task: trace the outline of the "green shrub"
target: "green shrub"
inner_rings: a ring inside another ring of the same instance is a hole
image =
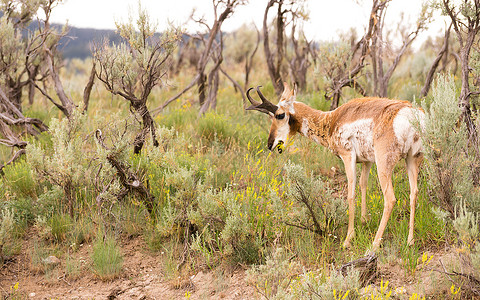
[[[292,207],[295,203],[295,208],[288,210],[283,208],[283,211],[290,212],[282,217],[285,221],[311,231],[324,235],[338,233],[337,231],[345,224],[347,217],[347,208],[344,200],[333,195],[333,191],[324,180],[311,174],[310,177],[306,175],[303,167],[289,162],[285,167],[285,182],[287,186],[286,193],[288,205]]]
[[[256,288],[259,293],[267,299],[281,295],[283,295],[287,292],[294,277],[301,272],[300,264],[290,261],[291,254],[287,253],[283,248],[276,248],[272,255],[268,256],[264,265],[251,266],[253,267],[247,271],[247,281]]]
[[[474,188],[471,171],[472,157],[468,140],[466,127],[464,122],[460,121],[461,111],[457,103],[456,91],[453,79],[447,76],[439,76],[433,89],[433,101],[428,109],[424,103],[424,108],[427,112],[425,120],[425,128],[423,132],[423,141],[426,160],[425,167],[428,174],[429,184],[434,196],[434,203],[444,210],[453,221],[454,226],[461,240],[467,244],[472,245],[479,237],[478,216],[480,212],[480,196],[478,188]]]
[[[12,208],[15,212],[15,224],[19,227],[25,229],[34,222],[36,214],[38,213],[37,209],[38,209],[37,203],[31,198],[18,198],[20,199],[15,199],[6,203],[6,207]]]
[[[224,200],[227,200],[223,205],[225,206],[226,214],[224,226],[220,233],[221,241],[225,244],[224,251],[224,255],[233,259],[233,263],[245,263],[250,264],[262,262],[262,249],[266,241],[261,238],[257,233],[267,230],[271,230],[267,224],[262,224],[265,216],[264,210],[257,210],[252,213],[253,208],[259,209],[264,200],[260,197],[256,199],[254,195],[242,195],[247,197],[242,199],[241,193],[237,194],[232,194]],[[255,204],[255,200],[259,200]]]
[[[344,276],[338,271],[332,270],[329,277],[324,274],[312,271],[304,271],[304,273],[294,279],[289,290],[282,293],[278,298],[285,299],[358,299],[361,288],[360,279],[358,271],[351,270]],[[389,298],[375,297],[378,293],[372,294],[372,299],[387,299]],[[366,299],[370,299],[368,296]]]
[[[181,167],[173,168],[165,173],[166,195],[166,204],[163,208],[159,217],[157,228],[163,236],[167,237],[182,231],[185,228],[189,226],[189,222],[187,214],[188,211],[191,207],[196,205],[198,189],[201,184],[195,174],[195,170]]]
[[[429,108],[423,103],[424,110],[427,111],[425,122],[425,128],[422,135],[425,154],[425,168],[427,173],[433,201],[442,210],[436,209],[436,216],[443,217],[446,222],[452,221],[453,227],[457,234],[462,247],[466,254],[463,260],[472,262],[478,261],[480,246],[480,229],[479,225],[480,211],[480,190],[473,183],[472,169],[474,169],[475,163],[472,146],[468,140],[467,129],[461,117],[461,110],[458,105],[454,80],[448,76],[439,76],[433,89],[433,101]],[[456,266],[473,276],[480,276],[480,270],[478,266],[471,268],[462,268],[470,264],[462,263],[462,266]],[[462,290],[464,296],[468,296],[468,288]]]
[[[425,159],[425,169],[428,174],[428,180],[435,197],[435,203],[450,214],[450,217],[455,218],[457,209],[463,201],[469,202],[469,206],[480,212],[480,199],[474,192],[471,171],[469,164],[467,131],[464,122],[459,122],[461,111],[457,103],[456,89],[453,79],[447,76],[439,76],[433,89],[433,101],[428,108],[424,102],[423,107],[426,112],[424,129],[422,138],[424,147]]]
[[[38,193],[38,186],[37,182],[33,179],[32,169],[29,163],[25,160],[21,160],[13,164],[6,166],[3,170],[5,174],[3,177],[3,179],[8,188],[10,195],[18,199],[21,198],[36,198]]]
[[[93,253],[92,255],[93,269],[95,273],[100,279],[105,280],[109,280],[115,278],[120,274],[123,264],[123,256],[114,238],[107,235],[103,241],[101,238],[96,240],[95,244],[93,246]]]
[[[339,271],[335,270],[331,270],[329,276],[317,271],[305,271],[300,275],[293,279],[288,290],[283,290],[277,295],[276,299],[343,299],[390,299],[394,290],[389,284],[389,281],[381,280],[379,284],[362,287],[361,285],[359,272],[356,270],[350,270],[344,275]],[[409,299],[421,299],[415,292]]]
[[[189,168],[184,167],[179,165],[178,156],[174,156],[166,152],[160,164],[164,170],[163,175],[164,194],[165,199],[160,211],[156,228],[159,234],[165,238],[181,236],[192,241],[192,249],[202,255],[208,265],[213,266],[219,257],[233,263],[257,263],[263,261],[263,250],[266,243],[278,233],[279,229],[275,220],[274,205],[280,201],[278,196],[280,183],[278,179],[279,171],[271,172],[268,161],[263,161],[253,156],[252,166],[238,172],[229,175],[231,183],[223,187],[212,187],[212,183],[216,181],[214,166],[207,167],[202,171],[198,169],[198,161]],[[248,181],[248,186],[237,189],[237,184],[244,185],[243,180]],[[250,164],[250,156],[246,155],[248,159]]]
[[[218,114],[214,112],[208,112],[201,118],[198,121],[197,133],[203,138],[207,141],[212,141],[217,139],[224,143],[228,143],[232,141],[237,139],[236,132],[231,120],[229,120],[226,116]]]
[[[195,110],[191,109],[177,109],[170,111],[166,112],[159,117],[158,120],[159,125],[167,128],[176,130],[177,131],[183,129],[194,122],[196,122],[197,115]]]
[[[50,132],[52,133],[53,149],[44,149],[41,144],[31,143],[27,146],[27,160],[35,171],[35,174],[41,179],[61,188],[65,194],[64,209],[69,211],[70,215],[73,216],[77,195],[78,187],[85,184],[92,170],[85,166],[88,161],[83,148],[85,145],[83,133],[84,135],[86,117],[76,110],[70,119],[60,120],[52,119],[50,126]]]
[[[35,203],[36,213],[37,217],[39,215],[48,218],[52,216],[56,213],[62,212],[60,208],[59,210],[59,205],[62,201],[65,196],[63,190],[58,186],[53,185],[50,189],[44,189],[43,193],[41,193]]]
[[[9,256],[15,253],[17,248],[19,244],[18,239],[15,233],[15,225],[14,214],[12,210],[6,209],[2,209],[0,216],[0,265],[4,264],[3,263],[3,259],[5,256]]]
[[[264,259],[264,251],[268,244],[278,236],[285,227],[279,214],[285,215],[289,212],[283,212],[284,207],[281,196],[283,184],[280,180],[280,172],[276,161],[261,151],[257,151],[254,155],[245,154],[242,168],[235,169],[231,175],[231,182],[222,188],[200,188],[197,198],[196,205],[189,210],[188,215],[190,222],[196,225],[199,233],[195,240],[195,248],[204,256],[206,261],[212,261],[212,253],[216,253],[229,263],[261,263]],[[205,174],[215,175],[217,173],[212,169]],[[204,186],[209,186],[206,179]]]

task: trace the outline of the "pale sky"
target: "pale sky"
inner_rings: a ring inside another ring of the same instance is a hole
[[[367,23],[372,4],[372,0],[309,0],[307,6],[310,13],[310,20],[305,23],[304,28],[308,39],[318,40],[336,40],[339,32],[344,32],[353,27],[358,28],[358,32],[362,34]],[[115,29],[115,20],[127,20],[130,12],[136,13],[138,5],[138,0],[67,0],[53,10],[52,22],[64,23],[67,19],[71,26],[104,29]],[[213,15],[212,0],[142,0],[142,7],[146,8],[152,19],[157,21],[159,31],[166,27],[169,20],[177,25],[183,25],[195,7],[197,16],[205,16],[207,22],[211,25]],[[250,0],[247,5],[238,7],[233,15],[223,23],[222,31],[232,31],[244,24],[254,22],[261,30],[265,6],[268,0]],[[418,16],[422,2],[421,0],[392,0],[387,11],[386,22],[399,23],[401,12],[405,12],[405,18],[401,21],[413,24]],[[437,35],[444,31],[444,20],[436,20],[427,34]],[[190,32],[195,31],[191,23],[184,27]],[[275,11],[271,10],[269,16],[273,17]]]

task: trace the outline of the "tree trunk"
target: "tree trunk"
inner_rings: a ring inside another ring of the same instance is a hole
[[[466,124],[470,134],[474,133],[474,127],[472,127],[473,123],[471,119],[470,103],[469,99],[470,95],[469,76],[470,71],[468,65],[470,53],[470,50],[473,44],[475,37],[474,35],[468,35],[465,46],[460,50],[461,74],[461,79],[462,83],[460,96],[459,99],[459,105],[462,110],[462,115]]]
[[[431,85],[433,81],[434,74],[435,74],[439,64],[442,59],[442,57],[446,57],[449,41],[449,37],[451,28],[451,24],[445,32],[444,42],[441,49],[438,54],[431,66],[425,80],[425,83],[421,91],[421,95],[422,97],[426,97],[430,89]]]
[[[86,113],[88,109],[91,92],[93,87],[96,75],[96,69],[95,60],[92,65],[92,67],[88,82],[84,89],[83,99],[84,105],[83,109],[83,113]]]
[[[199,77],[197,83],[198,88],[199,100],[200,107],[202,107],[204,105],[206,97],[206,86],[207,76],[202,72]]]
[[[216,100],[219,84],[219,75],[218,73],[219,69],[218,67],[211,71],[211,72],[208,77],[208,96],[206,100],[199,110],[199,116],[203,115],[205,113],[210,109],[208,108],[215,109],[216,109]]]
[[[28,96],[29,104],[32,105],[34,101],[35,93],[35,87],[32,83],[28,84]]]
[[[67,204],[70,217],[73,219],[74,215],[74,189],[70,180],[67,180],[67,181],[63,189],[65,194]]]
[[[22,89],[23,87],[18,85],[13,79],[9,78],[8,78],[6,82],[6,89],[7,97],[21,113],[22,111],[22,105],[21,101],[22,95]]]
[[[247,52],[245,55],[245,75],[244,90],[246,90],[248,89],[249,77],[250,72],[252,67],[253,59],[258,49],[259,44],[261,39],[260,34],[260,33],[255,25],[255,28],[257,32],[257,41],[254,49],[250,55]]]
[[[112,167],[116,169],[120,182],[124,188],[117,196],[118,199],[121,200],[130,192],[138,194],[143,201],[149,213],[153,212],[155,201],[155,197],[150,193],[148,188],[143,183],[139,178],[136,173],[132,172],[129,165],[123,162],[118,160],[116,156],[117,151],[111,151],[106,158],[109,163]],[[101,131],[97,128],[95,135],[100,144],[104,149],[109,150],[106,146],[104,142],[104,138]]]
[[[51,50],[46,47],[43,48],[46,52],[46,59],[50,74],[53,81],[55,90],[58,97],[61,102],[61,106],[60,108],[67,118],[70,118],[72,114],[75,107],[74,103],[66,94],[61,81],[59,77],[58,71],[56,69],[54,65],[54,55]]]
[[[211,109],[215,110],[216,109],[217,101],[217,96],[219,85],[219,75],[218,68],[213,75],[213,84],[211,88],[211,95],[208,97],[211,98],[211,106],[210,104]]]
[[[138,103],[134,108],[137,114],[139,114],[142,118],[143,129],[137,134],[134,143],[134,153],[138,155],[141,151],[145,142],[146,137],[149,132],[151,133],[153,144],[157,148],[159,144],[156,138],[155,123],[147,107],[145,102]]]
[[[339,106],[340,96],[341,95],[340,90],[333,92],[331,99],[331,103],[330,110],[334,110],[335,109]]]
[[[269,9],[275,4],[276,0],[270,0],[267,5],[265,10],[263,24],[264,46],[264,51],[268,69],[269,75],[272,81],[275,91],[277,95],[281,95],[283,91],[283,81],[280,74],[280,70],[276,68],[276,65],[279,65],[279,63],[283,57],[279,57],[280,53],[278,48],[279,42],[277,39],[277,63],[275,66],[274,60],[274,56],[271,51],[269,41],[269,37],[267,20],[268,14]],[[277,26],[279,26],[283,21],[282,17],[277,15]],[[282,38],[283,42],[283,26],[281,32]],[[279,9],[280,13],[282,11]],[[277,37],[279,34],[277,32]],[[280,46],[283,47],[283,44]]]

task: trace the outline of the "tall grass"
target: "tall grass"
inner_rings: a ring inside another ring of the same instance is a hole
[[[110,280],[116,277],[120,274],[123,264],[123,256],[119,247],[115,239],[108,235],[103,239],[98,237],[93,246],[92,261],[92,267],[95,273],[100,279],[105,280]]]

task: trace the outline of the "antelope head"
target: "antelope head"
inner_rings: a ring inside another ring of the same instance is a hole
[[[246,95],[252,105],[245,109],[248,110],[256,110],[268,114],[272,120],[268,141],[268,150],[278,149],[279,154],[283,152],[283,146],[289,138],[297,132],[292,125],[296,122],[293,116],[295,112],[293,104],[296,98],[296,85],[292,91],[289,87],[287,83],[284,83],[284,90],[280,98],[278,105],[274,105],[268,100],[264,96],[259,90],[260,86],[257,86],[256,90],[258,95],[262,101],[262,103],[253,100],[249,93],[254,88],[250,88],[247,92]]]

